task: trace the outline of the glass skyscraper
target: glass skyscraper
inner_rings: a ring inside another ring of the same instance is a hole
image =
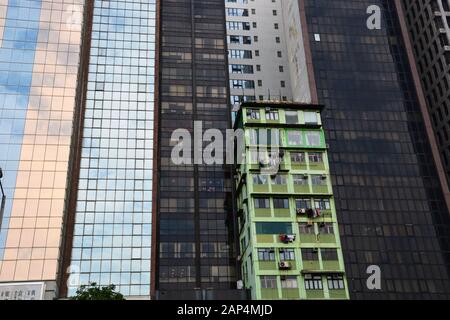
[[[158,246],[155,258],[156,269],[155,296],[160,299],[215,299],[240,298],[242,291],[235,290],[238,278],[236,274],[237,257],[233,209],[232,169],[230,165],[208,165],[204,164],[176,165],[171,161],[171,150],[175,143],[171,139],[172,132],[179,128],[187,129],[194,138],[194,121],[201,121],[204,130],[212,128],[219,129],[225,136],[225,130],[231,127],[231,112],[228,101],[228,86],[225,17],[224,0],[163,0],[161,4],[161,20],[159,114],[158,179],[157,240]]]
[[[84,1],[78,0],[59,1],[29,0],[10,0],[0,2],[0,165],[5,173],[2,182],[6,195],[5,209],[0,232],[0,282],[39,281],[46,284],[46,290],[52,297],[55,293],[61,242],[68,168],[77,82],[81,34],[81,21],[76,22],[83,10]]]
[[[82,145],[74,145],[74,161],[79,163],[77,193],[71,192],[71,200],[75,198],[76,205],[68,208],[68,216],[74,215],[74,220],[66,226],[73,229],[68,240],[71,249],[70,264],[66,261],[65,266],[71,268],[72,277],[79,277],[79,285],[94,282],[101,285],[115,284],[121,293],[128,296],[150,296],[150,267],[151,247],[153,140],[156,9],[155,1],[137,0],[118,0],[106,1],[96,0],[87,12],[85,25],[93,25],[84,35],[84,47],[89,50],[88,60],[81,64],[87,68],[87,84],[82,89],[84,99],[79,106],[83,109],[82,125],[77,128]],[[68,294],[72,295],[78,286],[70,287]]]
[[[342,230],[341,237],[351,299],[448,299],[450,295],[449,213],[437,172],[429,139],[434,139],[426,127],[428,116],[421,106],[421,97],[408,54],[410,50],[401,18],[400,1],[382,0],[300,0],[299,7],[305,41],[310,86],[313,99],[327,106],[322,116],[329,146],[330,166],[335,194],[337,215]],[[367,7],[375,5],[381,9],[382,28],[372,30],[367,27]],[[369,276],[367,270],[372,264],[381,268],[381,290],[371,290],[366,283]]]

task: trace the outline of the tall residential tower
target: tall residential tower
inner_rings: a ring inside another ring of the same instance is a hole
[[[225,0],[228,53],[231,103],[237,108],[240,102],[260,100],[279,100],[283,101],[292,100],[292,95],[286,48],[287,44],[284,29],[284,19],[282,13],[282,0],[259,0],[255,1],[241,0]]]

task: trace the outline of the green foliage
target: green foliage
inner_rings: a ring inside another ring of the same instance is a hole
[[[95,283],[91,283],[88,285],[83,285],[76,291],[76,295],[70,299],[75,300],[125,300],[123,295],[115,291],[116,285],[103,286],[103,287],[99,286]]]

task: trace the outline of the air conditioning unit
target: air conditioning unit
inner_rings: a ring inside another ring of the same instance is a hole
[[[294,234],[281,234],[279,237],[279,238],[281,242],[286,244],[294,242],[296,239],[296,235]]]
[[[291,265],[290,262],[282,261],[279,264],[279,269],[282,270],[289,270],[291,269]]]

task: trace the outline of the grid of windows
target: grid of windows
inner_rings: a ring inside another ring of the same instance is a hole
[[[446,172],[447,176],[447,181],[450,181],[450,128],[449,124],[450,120],[450,50],[448,46],[450,45],[450,3],[446,0],[413,0],[403,2],[406,15],[406,21],[411,35],[413,48],[422,82],[422,86],[427,100],[429,113],[430,113],[438,145]]]
[[[4,218],[0,222],[0,282],[18,281],[56,280],[58,266],[60,241],[64,211],[64,203],[75,100],[81,33],[81,23],[71,24],[67,7],[74,8],[73,13],[82,12],[84,0],[55,1],[23,0],[1,1],[0,6],[0,162],[4,175],[2,182],[6,195]]]
[[[158,254],[156,287],[157,293],[161,299],[190,299],[194,298],[198,288],[207,289],[219,299],[218,293],[233,294],[237,278],[235,272],[235,248],[232,244],[238,241],[233,229],[232,213],[232,178],[230,166],[214,165],[176,165],[171,160],[172,145],[171,136],[175,129],[184,128],[193,133],[194,121],[203,121],[203,129],[216,128],[224,130],[230,127],[231,113],[228,105],[227,94],[229,83],[227,73],[226,57],[225,2],[221,0],[174,0],[161,2],[161,73],[159,151],[158,213],[159,229],[158,242],[163,243],[169,248],[174,248],[173,244],[190,243],[195,247],[189,246],[190,255],[172,254],[160,250]],[[229,11],[229,14],[237,14],[244,15],[243,11]]]
[[[142,0],[117,0],[105,1],[95,0],[94,7],[87,95],[80,170],[71,265],[79,267],[81,285],[93,281],[101,285],[115,284],[123,295],[146,296],[150,295],[151,218],[152,198],[152,171],[155,35],[155,3]],[[69,295],[74,293],[74,288],[69,288]]]
[[[388,0],[340,0],[328,1],[304,0],[319,102],[326,106],[322,119],[330,148],[328,153],[339,222],[342,229],[341,238],[351,296],[356,299],[379,298],[399,299],[418,298],[448,298],[450,294],[448,270],[450,263],[448,252],[439,240],[447,243],[450,232],[448,212],[444,202],[425,129],[401,34],[395,2]],[[374,4],[381,6],[384,24],[380,30],[370,30],[365,27],[365,9]],[[365,283],[367,278],[366,267],[373,264],[379,265],[384,275],[382,279],[382,291],[368,290]],[[364,66],[355,76],[355,65]],[[348,37],[349,32],[356,36]]]

